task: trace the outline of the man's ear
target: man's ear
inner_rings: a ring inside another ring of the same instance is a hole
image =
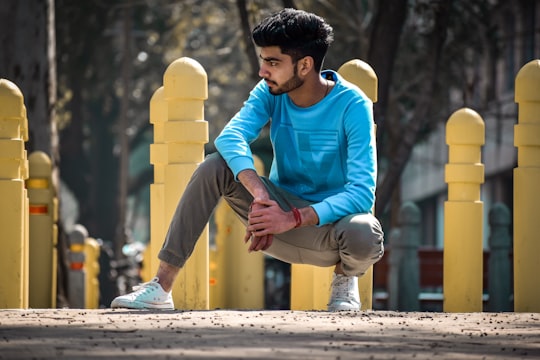
[[[305,57],[299,60],[298,63],[298,73],[303,76],[305,76],[313,69],[314,65],[314,61],[312,57],[310,56],[305,56]]]

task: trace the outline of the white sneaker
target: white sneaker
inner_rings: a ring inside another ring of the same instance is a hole
[[[334,272],[331,288],[331,293],[327,311],[335,312],[336,311],[359,310],[361,306],[358,287],[358,276],[347,276],[340,274],[335,274]]]
[[[111,308],[149,309],[153,309],[174,310],[174,303],[170,292],[165,292],[159,283],[159,279],[155,276],[150,282],[144,283],[133,287],[134,292],[116,297],[111,303]]]

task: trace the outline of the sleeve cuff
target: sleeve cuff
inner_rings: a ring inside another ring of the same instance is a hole
[[[243,171],[241,170],[251,169],[256,171],[253,159],[250,157],[244,156],[240,156],[234,158],[229,161],[229,166],[234,175],[236,181],[238,181],[237,177],[239,172]]]
[[[332,210],[328,204],[324,202],[319,202],[321,203],[312,204],[311,206],[317,214],[319,219],[319,224],[316,226],[321,226],[334,222],[334,218]]]

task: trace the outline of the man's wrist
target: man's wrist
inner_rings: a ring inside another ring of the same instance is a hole
[[[307,206],[299,209],[298,210],[301,216],[302,221],[302,225],[305,226],[318,225],[319,223],[319,219],[317,213],[313,207],[311,206]]]
[[[292,211],[294,217],[295,223],[294,229],[295,228],[297,228],[301,226],[302,224],[302,217],[300,212],[296,207],[292,207],[291,211]]]

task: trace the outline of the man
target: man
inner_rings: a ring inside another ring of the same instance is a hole
[[[170,292],[175,278],[189,256],[220,198],[224,198],[247,226],[244,241],[249,242],[248,251],[262,251],[285,262],[335,267],[328,311],[360,310],[358,277],[383,256],[383,233],[379,222],[371,213],[374,202],[376,179],[376,155],[371,101],[360,90],[332,71],[321,72],[322,63],[333,37],[333,30],[321,17],[299,10],[285,9],[262,21],[253,31],[253,38],[260,50],[261,65],[259,75],[263,78],[255,87],[241,109],[229,122],[215,141],[218,152],[208,156],[194,173],[174,214],[163,246],[158,256],[161,261],[155,279],[136,288],[135,292],[114,298],[111,307],[174,309]],[[257,175],[249,145],[269,121],[274,157],[268,180]]]

